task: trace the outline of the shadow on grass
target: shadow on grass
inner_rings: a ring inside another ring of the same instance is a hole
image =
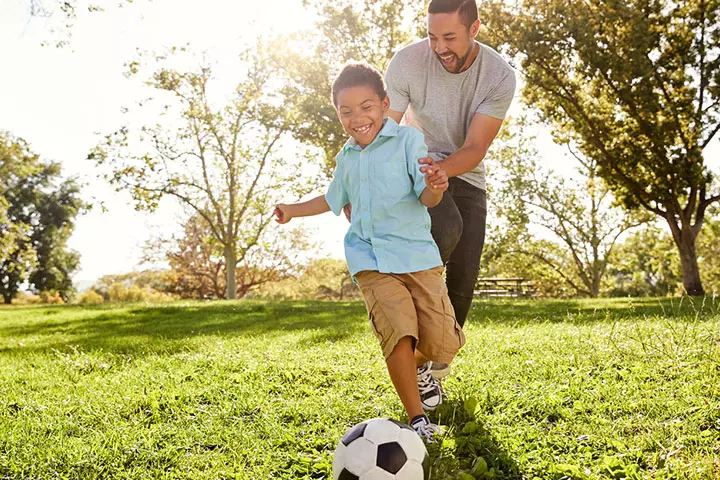
[[[124,305],[87,307],[69,306],[32,306],[7,308],[0,311],[0,353],[76,349],[83,350],[99,350],[112,353],[170,353],[195,349],[191,343],[194,338],[205,336],[231,337],[236,336],[251,337],[296,332],[302,336],[301,340],[305,345],[341,341],[351,336],[367,333],[366,316],[362,302],[270,302],[248,301],[203,303],[191,302],[148,306]],[[498,323],[521,326],[529,323],[552,322],[593,322],[627,320],[641,320],[650,317],[693,319],[718,314],[720,310],[720,299],[693,298],[574,300],[480,300],[474,302],[468,322],[477,324]]]
[[[544,322],[594,322],[628,320],[642,320],[651,317],[662,317],[672,319],[699,319],[720,314],[720,298],[706,297],[686,297],[682,298],[619,298],[594,300],[588,299],[566,300],[507,300],[487,299],[475,300],[467,322],[480,324],[487,323],[496,323],[521,324]]]
[[[20,348],[12,347],[0,348],[0,353],[11,351],[44,351],[52,349],[64,350],[71,347],[83,350],[100,350],[113,353],[171,353],[191,348],[189,342],[192,338],[211,335],[222,337],[244,336],[250,338],[260,335],[298,332],[303,334],[304,343],[317,343],[342,340],[350,336],[365,332],[363,304],[356,302],[255,302],[209,303],[191,302],[184,305],[75,307],[71,306],[49,307],[23,307],[12,310],[20,318],[27,317],[27,321],[0,322],[0,337],[21,340],[35,336],[41,337],[32,346]]]
[[[429,444],[428,448],[432,463],[432,478],[445,479],[454,479],[458,477],[459,472],[466,472],[478,479],[517,480],[524,478],[518,464],[502,447],[488,428],[479,421],[474,413],[477,402],[473,400],[452,399],[445,402],[434,412],[429,413],[430,418],[448,429],[442,444]]]

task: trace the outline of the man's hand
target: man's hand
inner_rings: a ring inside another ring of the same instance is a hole
[[[343,211],[348,222],[351,222],[351,219],[352,205],[349,203],[343,207]]]
[[[419,163],[423,165],[420,169],[421,172],[427,174],[430,169],[430,167],[436,165],[434,160],[430,157],[423,157],[418,160],[418,164]]]
[[[288,205],[284,204],[277,204],[273,212],[276,218],[276,222],[280,224],[285,224],[289,222],[293,217],[290,215]]]
[[[427,187],[431,189],[435,193],[445,192],[449,186],[449,181],[446,172],[436,164],[421,168],[425,168],[425,182]]]

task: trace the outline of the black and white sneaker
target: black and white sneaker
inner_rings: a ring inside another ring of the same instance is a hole
[[[427,442],[433,442],[438,438],[436,437],[443,434],[443,429],[437,425],[430,422],[427,416],[423,414],[415,417],[411,420],[410,425],[423,440]]]
[[[431,370],[433,377],[439,380],[450,374],[450,365],[445,363],[432,362]]]
[[[432,363],[433,362],[429,361],[417,368],[416,373],[418,385],[422,406],[425,411],[432,411],[443,402],[443,392],[441,382],[434,378],[431,371]]]

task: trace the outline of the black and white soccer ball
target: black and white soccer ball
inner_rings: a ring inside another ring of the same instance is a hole
[[[343,437],[336,447],[333,464],[333,480],[425,480],[429,478],[430,463],[428,453],[420,436],[409,426],[388,418],[376,418],[354,425]]]

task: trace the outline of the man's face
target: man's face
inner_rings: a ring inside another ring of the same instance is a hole
[[[368,84],[340,89],[337,95],[337,115],[343,126],[345,132],[356,140],[359,145],[364,148],[373,141],[382,128],[385,113],[389,107],[389,100],[387,96],[381,100],[377,92]]]
[[[469,28],[464,25],[458,11],[450,13],[438,13],[428,14],[428,37],[431,48],[444,68],[451,73],[459,73],[470,67],[468,63],[474,44],[474,38],[480,23],[477,21]]]

